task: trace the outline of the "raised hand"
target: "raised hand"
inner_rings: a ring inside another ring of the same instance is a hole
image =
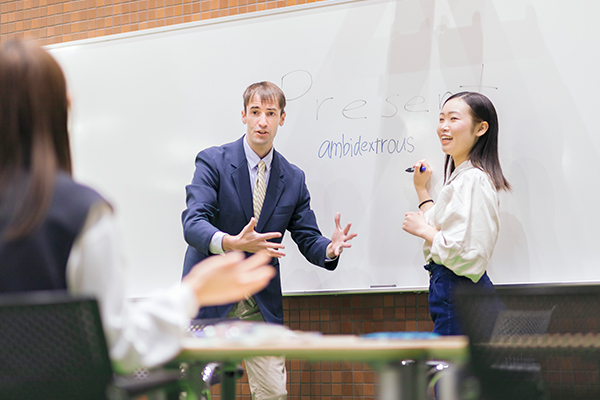
[[[263,251],[245,259],[242,252],[234,252],[210,257],[195,265],[187,276],[183,277],[183,282],[191,286],[200,306],[208,306],[226,304],[241,300],[263,289],[275,275],[275,269],[268,264],[271,258]]]
[[[348,223],[346,227],[342,229],[340,224],[341,214],[337,212],[334,219],[335,221],[335,228],[331,238],[331,242],[327,248],[327,257],[331,259],[335,258],[341,254],[344,248],[350,248],[352,244],[348,243],[348,242],[358,235],[355,233],[349,233],[351,227],[351,223]]]
[[[402,226],[403,230],[411,234],[422,238],[432,243],[434,237],[438,230],[427,223],[423,212],[407,212]]]
[[[285,246],[279,243],[269,242],[270,239],[281,237],[281,232],[275,232],[259,233],[255,231],[256,220],[253,216],[246,226],[245,226],[239,234],[234,236],[230,235],[224,235],[222,245],[224,251],[243,251],[251,253],[256,253],[262,250],[266,251],[270,257],[280,258],[286,255],[279,250],[285,248]]]

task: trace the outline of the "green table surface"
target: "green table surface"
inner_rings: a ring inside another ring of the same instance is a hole
[[[285,356],[292,359],[302,359],[312,361],[338,361],[389,362],[407,359],[419,359],[434,358],[457,363],[465,363],[468,356],[468,339],[463,336],[451,336],[428,339],[368,339],[353,335],[322,335],[306,333],[300,333],[296,337],[268,338],[262,340],[255,338],[247,340],[210,339],[200,338],[187,338],[183,340],[183,348],[176,361],[238,361],[244,358],[256,356]]]

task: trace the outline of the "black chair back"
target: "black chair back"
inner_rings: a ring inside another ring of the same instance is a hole
[[[35,292],[20,294],[0,294],[0,399],[105,399],[105,391],[112,378],[112,369],[96,300],[91,298],[74,298],[63,292]]]
[[[508,399],[512,400],[527,399],[600,399],[600,375],[598,364],[600,355],[600,286],[590,285],[568,286],[512,285],[497,287],[495,292],[485,291],[469,288],[461,288],[456,294],[457,312],[464,332],[469,336],[472,371],[480,381],[486,399]]]

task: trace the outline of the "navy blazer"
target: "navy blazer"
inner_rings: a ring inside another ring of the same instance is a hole
[[[194,265],[210,255],[209,246],[212,237],[218,230],[236,236],[249,222],[253,214],[252,192],[247,162],[243,145],[244,136],[236,141],[217,147],[211,147],[199,153],[196,158],[196,168],[191,185],[186,186],[187,200],[187,208],[182,215],[184,237],[188,245],[184,260],[183,277],[187,274]],[[305,258],[313,264],[332,270],[336,269],[338,259],[326,262],[326,249],[331,240],[321,236],[314,213],[310,207],[310,195],[306,186],[304,172],[294,165],[290,164],[280,153],[274,151],[268,187],[256,231],[261,233],[272,232],[280,232],[282,236],[271,241],[280,243],[286,230],[290,231],[292,238]],[[282,298],[279,265],[279,259],[273,258],[271,263],[277,272],[267,287],[254,296],[266,322],[283,323]],[[225,318],[234,304],[212,307],[202,307],[197,318]]]

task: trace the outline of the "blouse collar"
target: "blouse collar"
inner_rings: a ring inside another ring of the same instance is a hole
[[[448,184],[454,180],[461,172],[474,168],[475,168],[471,162],[470,160],[467,160],[454,169],[454,170],[451,174],[446,184]]]

